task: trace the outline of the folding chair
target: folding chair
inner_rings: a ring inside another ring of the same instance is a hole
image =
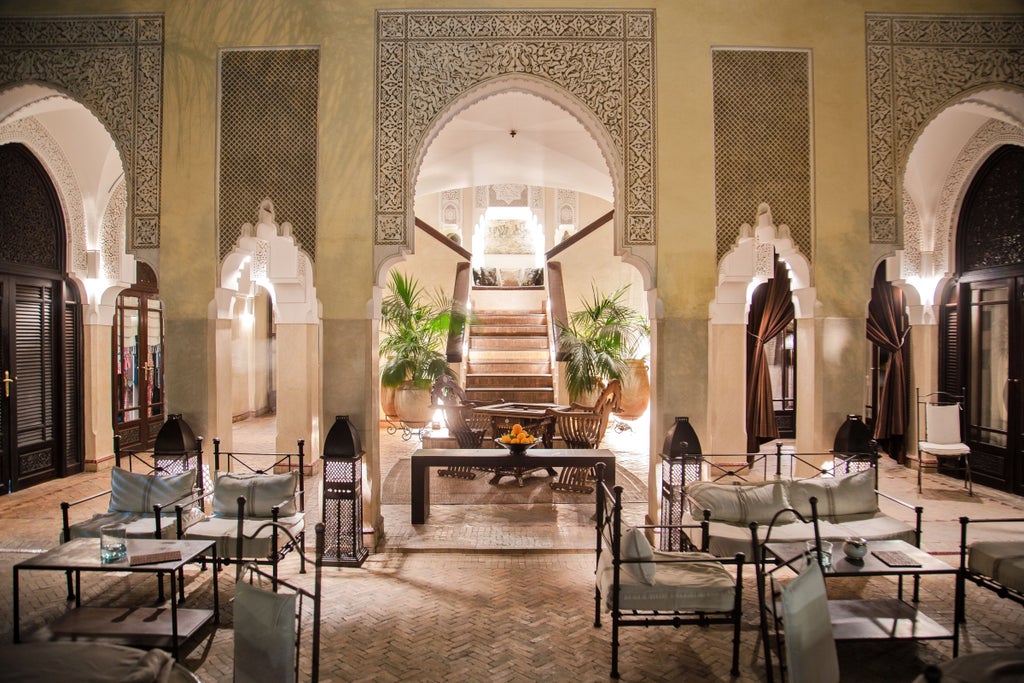
[[[916,420],[918,439],[918,492],[922,493],[922,471],[926,465],[924,457],[925,452],[934,457],[936,470],[940,460],[955,460],[958,468],[963,470],[968,495],[973,496],[973,488],[970,465],[970,449],[963,441],[963,395],[956,395],[940,391],[922,395],[917,387],[917,401]],[[924,427],[922,431],[922,407],[924,414]]]
[[[261,683],[267,681],[294,683],[299,677],[301,654],[303,604],[307,599],[313,604],[311,680],[315,683],[319,680],[319,668],[322,564],[324,544],[324,525],[320,523],[315,527],[316,547],[314,588],[312,592],[280,579],[252,564],[246,565],[236,583],[234,606],[234,682],[239,683]],[[257,584],[257,579],[271,583],[271,590],[265,590]],[[278,525],[282,532],[290,535],[286,527]],[[291,592],[280,592],[281,587],[286,588]],[[248,583],[244,579],[244,573],[248,573]]]

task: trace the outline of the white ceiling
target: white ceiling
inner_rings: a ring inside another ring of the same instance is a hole
[[[440,131],[427,150],[418,175],[415,194],[421,196],[447,190],[492,184],[513,183],[570,189],[597,196],[609,202],[613,201],[612,183],[607,165],[596,142],[574,116],[547,100],[524,92],[506,92],[481,100],[459,113]]]

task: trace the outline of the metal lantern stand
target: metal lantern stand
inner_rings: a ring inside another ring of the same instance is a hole
[[[362,531],[362,450],[357,431],[346,416],[337,416],[334,424],[326,436],[322,460],[323,478],[323,522],[325,527],[323,566],[360,567],[368,555],[368,550],[363,546]]]
[[[662,461],[661,526],[677,526],[683,523],[684,502],[683,498],[687,484],[700,480],[702,465],[701,444],[687,417],[676,417],[674,425],[667,432],[661,453]],[[682,550],[682,529],[664,529],[661,534],[660,550]]]

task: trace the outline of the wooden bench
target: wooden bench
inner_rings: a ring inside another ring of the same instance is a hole
[[[503,449],[424,449],[416,451],[411,457],[411,524],[424,524],[429,513],[430,495],[429,467],[462,467],[495,468],[507,467],[512,463],[525,469],[551,467],[594,467],[599,463],[606,463],[606,480],[610,486],[614,486],[615,468],[615,454],[607,449],[535,449],[521,456],[511,456]]]

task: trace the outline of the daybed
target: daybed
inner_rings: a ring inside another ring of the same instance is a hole
[[[684,529],[692,527],[659,525],[624,527],[622,519],[621,485],[610,491],[604,480],[604,463],[597,466],[595,628],[600,628],[602,610],[610,613],[612,622],[611,645],[611,678],[618,678],[619,628],[629,626],[667,626],[731,624],[733,628],[732,675],[738,674],[744,554],[739,553],[731,557],[717,557],[692,547],[680,552],[654,551],[644,533],[648,529]],[[735,566],[734,573],[727,569],[727,565]]]
[[[1019,540],[997,540],[968,542],[968,525],[973,524],[995,524],[1014,523],[1024,525],[1024,518],[972,519],[961,517],[960,569],[958,573],[958,586],[957,595],[963,603],[964,597],[964,581],[969,580],[984,588],[991,590],[999,596],[1024,605],[1024,534],[1019,534]],[[960,614],[964,615],[964,604],[960,604]]]
[[[842,477],[823,477],[750,483],[695,482],[686,488],[684,496],[691,519],[697,522],[707,521],[701,540],[690,539],[691,543],[712,554],[726,556],[742,553],[754,557],[749,525],[753,522],[758,523],[761,541],[777,511],[792,507],[809,521],[812,515],[810,498],[817,497],[821,539],[834,541],[852,537],[863,537],[869,541],[899,539],[916,546],[920,545],[923,508],[905,503],[876,489],[876,470],[872,468]],[[772,532],[772,539],[781,542],[810,540],[814,538],[812,523],[799,521],[793,516],[777,521]],[[883,513],[878,504],[879,495],[914,512],[917,521],[914,526]]]

